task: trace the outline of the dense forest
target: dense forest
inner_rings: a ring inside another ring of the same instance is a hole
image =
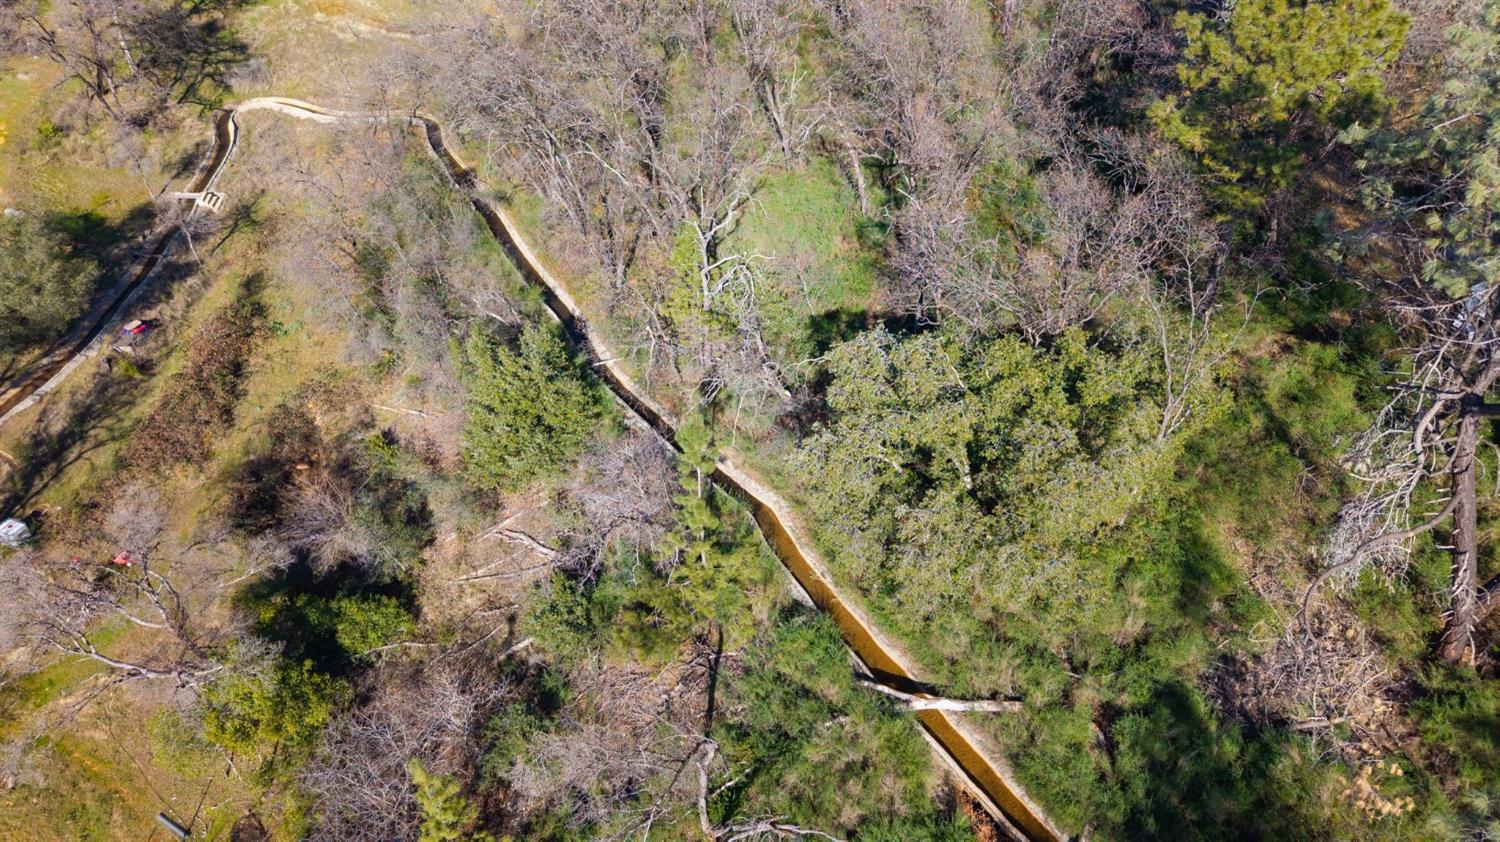
[[[1500,358],[1500,0],[0,0],[0,516],[22,519],[32,535],[0,551],[0,838],[162,839],[167,824],[226,840],[783,839],[1492,839],[1500,824]],[[933,726],[941,709],[1003,782],[982,781]],[[909,676],[871,661],[877,645]]]

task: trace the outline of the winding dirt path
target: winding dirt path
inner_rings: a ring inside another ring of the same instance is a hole
[[[441,123],[427,112],[357,112],[336,110],[289,98],[263,97],[244,101],[217,114],[213,151],[185,192],[198,193],[213,191],[237,148],[240,116],[261,110],[328,125],[343,122],[408,124],[422,136],[428,152],[441,162],[454,184],[463,191],[525,276],[541,289],[546,305],[581,352],[596,361],[594,366],[625,407],[674,447],[676,421],[635,382],[601,335],[590,326],[569,290],[543,264],[506,211],[484,193],[476,175],[445,138]],[[842,598],[826,565],[792,515],[790,506],[727,452],[718,460],[713,479],[748,503],[755,520],[775,554],[814,604],[834,617],[849,648],[876,680],[901,690],[925,696],[919,671],[877,628],[859,606]],[[1065,837],[1022,790],[1004,761],[989,755],[956,713],[926,709],[915,714],[930,744],[954,775],[987,811],[1014,834],[1034,840],[1059,840]],[[176,229],[161,236],[114,300],[69,355],[43,364],[22,386],[0,394],[0,425],[56,386],[85,356],[95,352],[130,300],[172,246]]]

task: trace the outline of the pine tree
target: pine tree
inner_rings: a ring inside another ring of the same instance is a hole
[[[1153,104],[1148,113],[1164,134],[1195,155],[1215,184],[1215,197],[1230,210],[1255,210],[1268,195],[1291,185],[1312,148],[1327,137],[1329,130],[1343,128],[1383,106],[1383,71],[1395,59],[1404,42],[1408,21],[1385,0],[1238,0],[1226,23],[1202,14],[1179,13],[1175,23],[1187,39],[1178,73],[1184,97],[1170,96]]]
[[[732,498],[713,486],[711,479],[718,453],[711,426],[698,415],[689,415],[677,429],[679,494],[675,498],[675,525],[658,546],[667,570],[666,581],[639,589],[633,596],[642,614],[619,625],[637,651],[650,651],[669,645],[674,652],[683,637],[713,627],[726,636],[724,645],[733,648],[742,644],[745,632],[755,627],[746,617],[753,607],[749,594],[760,591],[771,569],[758,554],[761,547],[743,513],[732,508]]]
[[[695,415],[691,415],[680,426],[677,432],[677,442],[682,451],[679,461],[679,481],[683,492],[675,498],[678,508],[678,539],[686,556],[706,566],[716,536],[720,528],[719,518],[709,501],[709,481],[717,455],[710,427]]]
[[[554,330],[532,325],[524,330],[514,351],[482,333],[471,334],[465,351],[465,378],[469,391],[463,439],[466,468],[472,482],[485,489],[514,489],[536,479],[577,453],[604,415],[598,390],[583,378]]]
[[[470,832],[478,820],[478,810],[463,794],[455,777],[450,775],[436,775],[429,772],[419,758],[411,758],[405,766],[416,790],[415,797],[421,809],[422,821],[417,839],[421,842],[495,842],[491,835],[483,831]]]
[[[1458,298],[1480,285],[1500,283],[1500,245],[1493,233],[1500,228],[1500,2],[1490,0],[1483,6],[1478,26],[1454,26],[1448,33],[1452,45],[1450,54],[1457,67],[1450,80],[1431,97],[1423,113],[1423,129],[1415,139],[1420,148],[1418,158],[1431,160],[1446,188],[1446,201],[1424,219],[1433,253],[1423,266],[1424,278]]]
[[[1371,210],[1408,228],[1423,248],[1422,279],[1453,298],[1461,298],[1482,285],[1500,282],[1500,245],[1492,236],[1500,224],[1500,0],[1486,0],[1473,25],[1456,25],[1447,31],[1452,75],[1429,97],[1419,116],[1407,127],[1353,125],[1341,137],[1364,152],[1361,169],[1368,174],[1360,192],[1364,203]],[[1386,236],[1380,227],[1373,238]]]

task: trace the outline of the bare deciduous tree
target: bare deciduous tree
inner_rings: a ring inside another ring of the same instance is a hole
[[[149,558],[129,567],[113,566],[96,578],[83,569],[36,570],[31,574],[40,578],[27,591],[37,597],[36,603],[25,606],[25,635],[32,643],[65,655],[85,657],[105,666],[123,679],[170,679],[183,688],[197,688],[222,669],[214,651],[223,638],[222,630],[204,624],[170,578],[153,569]],[[136,626],[155,631],[155,642],[139,655],[115,654],[98,641],[94,621],[110,617],[121,618]]]
[[[404,766],[410,758],[420,758],[429,770],[439,774],[464,774],[473,769],[485,743],[480,731],[511,694],[509,682],[493,674],[490,663],[466,669],[441,661],[421,665],[393,664],[368,678],[369,699],[340,719],[325,733],[321,748],[299,774],[299,783],[318,803],[317,837],[344,840],[382,840],[413,837],[422,817]]]
[[[672,453],[653,435],[638,432],[622,442],[606,444],[586,457],[584,477],[571,493],[580,511],[582,523],[566,537],[567,552],[563,562],[575,577],[591,579],[601,572],[607,549],[621,549],[642,557],[649,556],[674,522],[673,497],[679,493]]]
[[[800,41],[807,26],[806,11],[786,0],[732,0],[729,4],[730,17],[757,102],[770,125],[783,158],[789,161],[799,160],[804,153],[805,146],[820,124],[824,109],[813,102],[811,74],[802,64],[797,53]]]
[[[66,0],[49,13],[38,6],[22,11],[22,18],[30,24],[32,37],[50,59],[65,69],[85,89],[89,102],[96,102],[112,115],[119,116],[125,111],[117,78],[120,66],[131,61],[128,48],[120,30],[121,18],[139,9],[138,3],[110,0]]]
[[[1035,231],[1017,233],[1008,227],[996,236],[982,233],[970,207],[961,207],[937,215],[938,206],[913,204],[897,217],[902,242],[893,261],[901,277],[895,299],[908,312],[949,319],[977,331],[1008,323],[1036,342],[1089,321],[1120,296],[1151,290],[1158,274],[1173,276],[1174,299],[1187,306],[1199,323],[1212,307],[1216,235],[1202,224],[1195,192],[1181,160],[1113,131],[1095,138],[1088,156],[1080,148],[1063,155],[1032,177],[1041,196]],[[1110,171],[1113,185],[1097,173],[1101,168]]]
[[[159,116],[168,105],[188,103],[208,106],[225,86],[229,70],[248,57],[247,46],[230,33],[224,22],[241,0],[208,0],[199,3],[176,0],[65,0],[49,7],[33,4],[14,4],[34,43],[83,87],[88,101],[102,106],[112,117],[143,125]]]
[[[537,189],[567,216],[616,290],[623,286],[645,238],[660,235],[657,207],[665,119],[662,108],[670,56],[663,50],[674,22],[661,4],[581,6],[570,1],[545,4],[526,16],[525,32],[513,38],[505,33],[487,16],[473,15],[446,33],[450,46],[441,81],[444,97],[455,105],[454,127],[486,144],[490,161]]]

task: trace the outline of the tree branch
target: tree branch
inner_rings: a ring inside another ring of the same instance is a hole
[[[1381,547],[1407,540],[1434,529],[1453,513],[1458,504],[1458,499],[1455,495],[1439,512],[1427,521],[1405,530],[1391,532],[1369,539],[1354,549],[1349,558],[1326,569],[1307,587],[1298,616],[1305,620],[1312,596],[1333,576],[1356,565],[1366,554]]]

